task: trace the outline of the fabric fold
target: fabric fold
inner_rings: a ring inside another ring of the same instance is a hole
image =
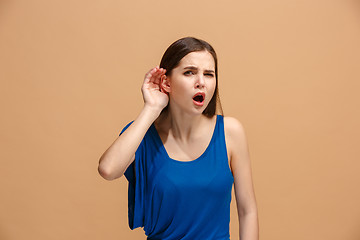
[[[144,186],[143,177],[145,173],[143,166],[140,161],[141,157],[139,155],[144,144],[143,139],[135,153],[135,160],[129,165],[124,174],[128,182],[128,222],[130,229],[134,230],[133,229],[144,226],[144,202],[143,197],[145,193],[144,192],[145,187]],[[122,130],[119,135],[119,136],[134,122],[132,121],[126,125]]]

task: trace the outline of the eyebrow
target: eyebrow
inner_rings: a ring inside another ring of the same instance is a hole
[[[184,69],[197,70],[198,70],[198,68],[194,66],[186,66],[188,67],[184,67]],[[205,70],[205,72],[209,72],[214,73],[214,71],[212,70]]]

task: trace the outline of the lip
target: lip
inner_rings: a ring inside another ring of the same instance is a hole
[[[203,92],[197,92],[193,97],[193,98],[199,95],[201,95],[203,97],[203,101],[202,102],[198,102],[194,100],[193,101],[194,104],[198,106],[203,106],[205,101],[205,93]]]

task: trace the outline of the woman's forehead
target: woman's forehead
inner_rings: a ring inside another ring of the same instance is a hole
[[[183,68],[186,67],[191,66],[199,68],[203,68],[209,70],[215,70],[215,62],[213,56],[207,51],[195,51],[197,52],[192,52],[188,54],[182,58],[179,64],[179,67]]]

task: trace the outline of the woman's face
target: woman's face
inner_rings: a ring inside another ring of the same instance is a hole
[[[178,108],[189,113],[202,113],[209,103],[214,93],[216,85],[215,68],[215,62],[212,55],[207,51],[202,51],[192,52],[183,57],[177,67],[173,69],[168,77],[170,104],[170,108]]]

